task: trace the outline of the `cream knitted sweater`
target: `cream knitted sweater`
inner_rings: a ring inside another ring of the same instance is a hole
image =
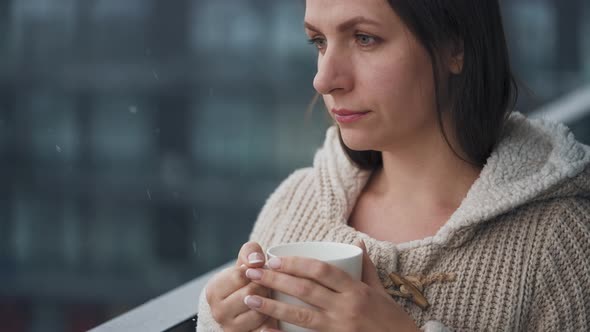
[[[250,238],[265,247],[280,243],[300,241],[332,241],[352,243],[359,238],[363,239],[385,285],[389,271],[402,275],[434,279],[422,292],[432,306],[423,311],[411,301],[401,297],[394,297],[425,331],[590,331],[590,166],[590,148],[577,142],[566,127],[537,120],[532,121],[517,113],[511,116],[502,139],[459,207],[435,236],[400,244],[377,240],[348,226],[347,220],[370,174],[355,167],[347,158],[339,143],[335,126],[329,129],[324,145],[316,154],[313,167],[296,171],[271,195],[256,221]],[[221,331],[220,326],[213,320],[206,300],[201,296],[197,331]],[[441,282],[433,275],[455,275],[454,281]]]

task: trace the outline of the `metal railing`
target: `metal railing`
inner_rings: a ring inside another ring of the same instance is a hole
[[[168,330],[188,320],[195,319],[198,311],[198,300],[201,292],[208,281],[213,275],[225,268],[230,266],[235,262],[231,261],[193,280],[138,307],[89,331],[96,332],[126,331],[159,332]],[[571,124],[590,114],[590,84],[568,94],[530,114],[529,117],[545,119],[551,121]]]
[[[117,332],[126,331],[158,332],[165,331],[195,317],[198,310],[198,300],[201,292],[208,281],[213,275],[235,263],[233,261],[225,264],[179,287],[153,299],[89,331],[90,332]]]
[[[530,114],[529,117],[536,118],[540,118],[555,122],[567,124],[571,124],[581,119],[590,113],[590,84],[579,88],[552,102],[548,103]]]

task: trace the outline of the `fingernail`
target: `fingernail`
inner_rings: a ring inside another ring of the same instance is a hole
[[[247,269],[245,275],[246,273],[246,277],[253,280],[257,280],[261,279],[262,275],[262,271],[261,271],[257,269]]]
[[[254,296],[249,295],[244,298],[244,303],[248,306],[254,308],[258,308],[261,306],[262,302],[263,301],[259,298]]]
[[[268,266],[273,269],[277,269],[280,268],[281,264],[281,260],[277,257],[271,257],[268,262]]]
[[[264,262],[264,259],[260,253],[256,252],[253,253],[252,253],[248,256],[248,260],[250,264],[254,264]]]

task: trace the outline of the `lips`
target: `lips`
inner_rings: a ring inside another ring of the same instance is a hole
[[[368,113],[368,111],[363,112],[361,111],[353,111],[345,109],[333,109],[332,112],[333,113],[336,115],[341,116],[349,116],[353,115],[362,114]]]
[[[334,114],[336,121],[342,124],[355,122],[365,117],[369,112],[370,111],[353,111],[345,109],[333,109],[332,112]]]

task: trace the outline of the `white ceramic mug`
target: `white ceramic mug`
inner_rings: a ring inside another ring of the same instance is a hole
[[[345,271],[355,280],[361,280],[362,274],[362,265],[363,253],[362,249],[356,246],[352,245],[334,242],[299,242],[277,245],[272,247],[267,250],[268,258],[274,257],[297,256],[317,259],[335,266]],[[313,307],[296,298],[277,291],[273,291],[271,297],[281,302],[300,306]],[[279,327],[282,331],[289,332],[308,332],[312,330],[299,327],[295,325],[284,322],[279,322]]]

